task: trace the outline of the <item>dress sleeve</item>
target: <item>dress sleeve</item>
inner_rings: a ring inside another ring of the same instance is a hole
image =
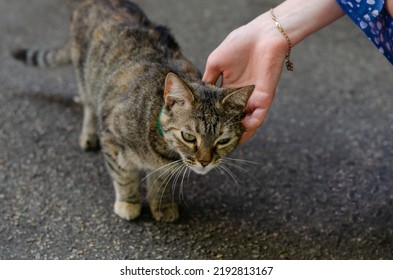
[[[363,31],[369,39],[369,40],[375,44],[381,54],[382,53],[393,65],[393,20],[392,18],[384,6],[384,0],[336,0],[337,2],[345,12]]]

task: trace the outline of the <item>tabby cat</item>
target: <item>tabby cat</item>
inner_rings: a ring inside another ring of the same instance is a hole
[[[255,87],[249,86],[237,89],[220,88],[202,83],[200,74],[190,61],[183,56],[177,43],[166,27],[152,23],[137,5],[127,0],[86,0],[73,12],[70,39],[66,45],[56,49],[43,51],[39,50],[19,49],[13,53],[15,58],[33,66],[48,67],[60,66],[72,63],[76,70],[79,92],[84,109],[83,127],[80,137],[80,147],[85,150],[96,149],[101,144],[107,168],[113,181],[116,194],[114,209],[115,213],[126,220],[132,220],[139,216],[141,211],[141,199],[139,191],[139,170],[150,170],[147,180],[147,197],[153,217],[157,220],[170,222],[179,218],[178,207],[173,200],[168,181],[176,174],[184,174],[188,168],[200,174],[205,174],[222,163],[224,157],[237,146],[243,130],[240,122],[248,99]]]

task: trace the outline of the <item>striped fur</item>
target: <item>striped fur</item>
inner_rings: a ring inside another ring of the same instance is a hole
[[[12,54],[14,58],[21,61],[26,64],[31,66],[44,67],[57,67],[66,65],[71,63],[71,57],[70,46],[66,45],[65,47],[57,49],[49,50],[43,50],[21,49],[15,50]]]
[[[153,215],[156,220],[173,221],[179,217],[178,208],[171,195],[170,181],[177,181],[180,176],[184,177],[189,170],[204,174],[221,164],[223,158],[237,146],[243,130],[240,123],[248,98],[253,90],[253,86],[237,89],[223,89],[204,84],[201,80],[199,71],[183,56],[175,39],[166,27],[152,23],[138,6],[128,0],[85,0],[73,13],[71,27],[71,36],[68,44],[53,51],[42,51],[20,50],[14,52],[14,57],[30,65],[50,67],[63,65],[71,62],[75,67],[79,91],[84,108],[84,116],[80,141],[81,148],[85,150],[94,149],[101,145],[108,171],[112,178],[116,193],[114,212],[124,219],[131,220],[139,216],[141,209],[141,199],[139,191],[139,170],[145,170],[150,172],[147,178],[147,198]]]

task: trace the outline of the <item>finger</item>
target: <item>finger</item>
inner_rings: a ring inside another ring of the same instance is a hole
[[[214,62],[210,55],[207,61],[205,71],[202,80],[207,83],[215,85],[221,74],[220,68],[218,64]]]
[[[254,131],[245,131],[242,135],[240,140],[240,144],[242,144],[249,140],[256,132],[256,130],[252,130]]]
[[[241,137],[240,142],[242,144],[248,140],[255,134],[257,130],[262,124],[267,114],[267,110],[265,109],[259,109],[261,108],[254,110],[254,112],[250,115],[246,115],[246,117],[241,122],[244,127],[245,131],[243,133]]]
[[[256,108],[251,114],[247,114],[243,119],[241,122],[244,127],[245,131],[251,131],[255,130],[262,125],[263,122],[267,114],[268,110],[266,109],[260,108]]]
[[[205,72],[202,79],[205,82],[209,84],[215,85],[221,74],[221,72],[215,68],[206,68]],[[209,65],[205,66],[208,67],[208,66]]]

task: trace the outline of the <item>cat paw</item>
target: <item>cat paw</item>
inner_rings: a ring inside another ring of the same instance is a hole
[[[154,203],[150,206],[153,217],[158,221],[168,222],[172,222],[178,219],[179,218],[179,214],[178,205],[174,203],[163,205],[161,205],[157,203]]]
[[[80,146],[82,150],[89,151],[95,150],[99,149],[99,141],[98,137],[95,133],[91,134],[83,133],[80,135],[79,142]]]
[[[141,204],[134,204],[121,201],[116,201],[114,205],[114,211],[117,215],[123,219],[130,221],[136,218],[140,215],[141,211]]]

